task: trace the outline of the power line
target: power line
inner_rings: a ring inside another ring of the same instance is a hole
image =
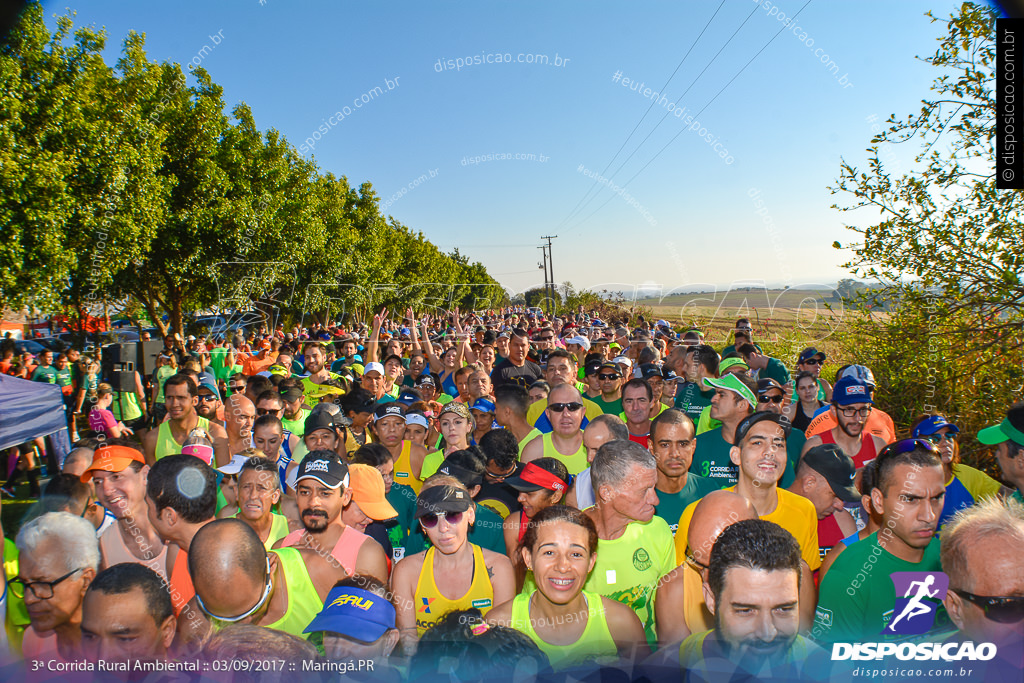
[[[766,42],[764,46],[747,61],[744,65],[697,113],[694,117],[695,120],[727,89],[763,51],[787,28],[785,24],[774,36]],[[683,133],[688,130],[684,127],[664,145],[652,158],[624,183],[619,186],[624,189],[652,163]],[[584,218],[572,226],[570,229],[575,229],[584,223],[612,200],[617,195],[613,195]],[[792,18],[794,21],[813,0],[807,0],[801,8]]]
[[[722,0],[720,4],[691,45],[659,92],[663,92],[672,80],[718,13],[726,1]],[[652,100],[651,104],[641,117],[615,154],[602,171],[600,175],[604,175],[645,119],[656,102]],[[590,194],[593,189],[597,186],[598,182],[595,177],[594,182],[584,195],[570,212],[559,224],[560,226],[570,220]]]

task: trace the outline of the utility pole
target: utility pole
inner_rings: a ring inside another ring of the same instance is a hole
[[[548,259],[547,248],[543,245],[536,248],[542,250],[543,258],[543,262],[538,266],[544,270],[545,281],[544,286],[544,294],[546,299],[549,290],[548,271]],[[539,302],[543,304],[543,299]]]
[[[551,309],[548,316],[553,316],[555,312],[555,308],[557,303],[556,298],[556,288],[553,270],[553,257],[551,249],[551,240],[559,237],[557,236],[542,236],[541,239],[546,239],[547,243],[546,247],[547,251],[547,262],[550,268],[550,284],[551,288],[550,293]],[[546,280],[548,275],[546,271]]]

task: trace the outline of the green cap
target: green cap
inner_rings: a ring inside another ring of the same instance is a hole
[[[1010,410],[1002,423],[982,429],[977,433],[977,438],[980,443],[987,445],[996,445],[1012,439],[1017,444],[1024,444],[1024,409],[1015,410],[1016,406]],[[1011,418],[1016,418],[1012,421],[1019,423],[1015,425],[1011,422]]]
[[[751,407],[756,409],[757,401],[756,397],[753,391],[742,382],[739,378],[732,374],[727,374],[718,379],[712,378],[705,378],[704,381],[709,386],[735,392],[750,403]]]
[[[719,372],[722,373],[731,368],[738,366],[742,366],[744,369],[749,370],[748,364],[741,358],[732,357],[722,360],[719,366]]]

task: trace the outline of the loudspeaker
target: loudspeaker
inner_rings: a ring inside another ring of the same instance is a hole
[[[162,351],[164,347],[163,341],[159,340],[136,342],[135,345],[137,350],[136,368],[144,377],[149,376],[156,370],[156,358]]]
[[[136,348],[134,343],[125,343],[123,344],[110,344],[102,347],[101,374],[102,381],[111,385],[115,392],[134,392],[136,388],[135,375]]]

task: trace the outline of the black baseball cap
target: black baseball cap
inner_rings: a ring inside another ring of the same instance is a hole
[[[472,508],[474,504],[468,493],[454,486],[441,485],[421,489],[416,501],[416,510],[413,518],[418,519],[429,514],[433,514],[453,512],[464,512]]]
[[[853,485],[856,474],[856,469],[853,459],[835,444],[821,444],[808,450],[800,461],[825,478],[835,495],[845,502],[852,503],[861,503],[861,495]]]
[[[327,457],[310,453],[301,461],[296,477],[296,483],[304,479],[311,478],[332,489],[336,489],[342,486],[348,486],[349,480],[349,468],[339,457]]]
[[[662,377],[662,371],[658,366],[652,363],[644,363],[638,367],[641,378],[646,379],[654,377]]]
[[[453,477],[469,489],[482,483],[483,478],[482,474],[467,469],[454,464],[447,459],[441,465],[436,472],[445,474]]]
[[[325,410],[313,411],[309,414],[304,422],[304,434],[310,434],[314,431],[321,429],[328,429],[337,433],[337,425],[334,416]]]
[[[384,418],[392,416],[401,418],[404,421],[406,411],[403,404],[395,402],[379,403],[374,410],[374,423]]]
[[[785,416],[768,411],[760,411],[752,414],[743,419],[736,428],[734,445],[739,445],[744,437],[754,425],[764,421],[771,421],[783,427],[784,435],[787,439],[792,428],[792,424]]]
[[[782,385],[776,380],[772,378],[762,378],[757,381],[757,394],[762,395],[774,389],[777,389],[784,392]]]

